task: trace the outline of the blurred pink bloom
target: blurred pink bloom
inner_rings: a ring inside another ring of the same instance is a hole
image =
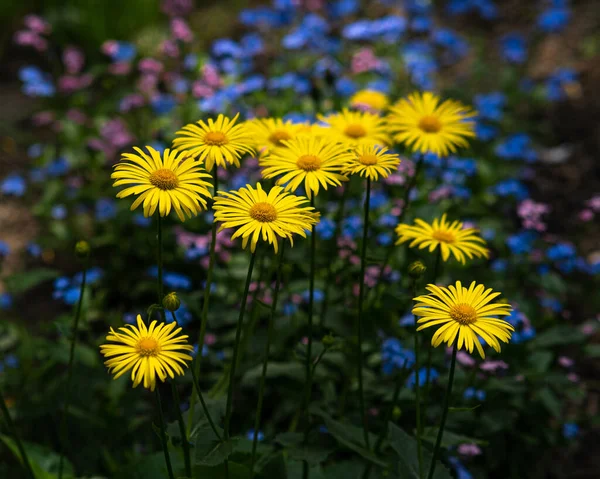
[[[219,88],[224,84],[215,66],[209,63],[202,66],[202,80],[209,86],[213,88]]]
[[[428,198],[430,202],[437,202],[443,199],[447,198],[451,196],[452,191],[451,187],[447,186],[442,186],[438,188],[429,193]]]
[[[85,58],[83,52],[79,48],[72,46],[67,46],[63,52],[62,58],[67,72],[72,75],[79,73],[83,67]]]
[[[114,40],[107,40],[102,44],[101,49],[102,53],[103,53],[108,56],[111,56],[117,53],[118,49],[119,49],[118,42]]]
[[[192,0],[163,0],[161,3],[161,10],[166,14],[170,16],[183,16],[189,14],[193,9],[194,5]]]
[[[179,48],[177,44],[174,40],[165,40],[161,43],[160,47],[160,51],[165,55],[169,57],[175,58],[179,56]]]
[[[27,15],[24,19],[24,23],[26,27],[36,33],[41,34],[49,34],[52,30],[51,25],[41,17],[36,15]]]
[[[47,40],[41,37],[37,34],[31,31],[23,30],[15,33],[14,40],[18,45],[25,46],[30,46],[41,52],[46,50],[48,46]]]
[[[292,294],[290,298],[292,302],[293,303],[297,305],[301,304],[303,300],[302,295],[295,293],[293,294]]]
[[[110,64],[108,68],[109,73],[120,76],[129,74],[131,70],[131,63],[129,62],[116,62],[111,64]]]
[[[351,62],[351,71],[353,74],[357,74],[370,71],[378,68],[381,62],[375,55],[371,48],[363,48],[356,52],[353,56]]]
[[[375,416],[375,417],[379,415],[379,409],[375,407],[373,407],[369,409],[368,412],[371,416]]]
[[[391,209],[390,213],[395,216],[399,216],[402,212],[402,206],[395,206]]]
[[[48,125],[52,123],[55,119],[54,112],[50,111],[42,111],[33,115],[32,120],[34,125],[39,127]]]
[[[294,4],[299,7],[303,7],[308,10],[311,11],[316,11],[320,10],[324,7],[325,1],[326,0],[294,0]]]
[[[147,73],[142,74],[137,83],[137,87],[140,92],[148,96],[153,96],[157,92],[157,88],[159,80],[158,76],[154,74]]]
[[[82,110],[74,108],[70,108],[66,113],[66,117],[71,121],[78,124],[83,125],[87,123],[88,122],[88,118]]]
[[[465,456],[476,456],[481,454],[482,452],[479,446],[475,444],[471,444],[463,443],[465,444],[460,444],[457,449],[459,454]]]
[[[539,231],[545,231],[547,226],[542,220],[541,216],[549,212],[550,208],[546,205],[542,203],[537,203],[530,199],[526,199],[518,205],[517,212],[522,221],[523,227],[527,229],[531,229]]]
[[[572,382],[579,382],[580,378],[579,377],[576,373],[570,373],[567,375],[567,379]]]
[[[138,69],[143,73],[152,74],[160,74],[163,70],[163,64],[159,61],[153,58],[144,58],[139,61],[138,65]]]
[[[594,325],[590,323],[586,323],[588,324],[585,324],[581,327],[581,331],[586,335],[590,335],[594,333],[596,329],[595,325]]]
[[[562,366],[566,368],[569,368],[573,366],[574,364],[574,360],[568,357],[564,356],[560,356],[558,360],[558,363]]]
[[[351,257],[350,255],[349,261],[351,264],[356,265],[360,264],[360,257],[356,255],[352,255]]]
[[[122,99],[120,103],[119,108],[121,112],[128,112],[135,108],[141,107],[145,105],[146,101],[143,95],[139,94],[131,94],[126,96]]]
[[[389,176],[388,177],[383,179],[383,182],[390,185],[404,185],[406,182],[406,177],[403,175],[399,173],[394,173]]]
[[[173,18],[171,21],[171,31],[174,38],[183,42],[188,43],[192,41],[194,37],[192,32],[187,23],[181,18]]]
[[[590,208],[595,212],[596,212],[600,211],[600,195],[596,195],[590,199],[586,202],[586,205]]]
[[[204,344],[210,346],[216,343],[217,339],[216,335],[211,333],[208,333],[205,335]]]
[[[578,215],[579,219],[582,221],[587,222],[591,221],[594,217],[594,213],[592,210],[588,209],[583,209],[585,210],[580,211]]]
[[[518,382],[523,382],[525,378],[523,374],[519,374],[515,376],[515,380]]]
[[[109,158],[113,158],[120,149],[134,142],[135,138],[129,131],[124,121],[117,118],[106,122],[100,129],[100,138],[95,138],[89,141],[89,145],[91,148],[102,151]]]
[[[303,345],[307,345],[308,343],[308,336],[307,338],[306,336],[302,338],[301,341]]]
[[[196,98],[202,98],[211,97],[214,93],[213,89],[199,81],[195,81],[192,85],[192,95]]]
[[[359,296],[360,290],[360,285],[357,283],[352,286],[352,294],[357,297]]]
[[[93,79],[93,78],[90,74],[86,74],[81,76],[71,75],[64,75],[58,79],[58,86],[59,90],[65,93],[71,93],[75,91],[83,89],[90,85]]]
[[[509,368],[508,364],[503,361],[499,360],[486,360],[480,365],[480,369],[487,372],[495,372],[499,370],[505,370]]]
[[[457,361],[462,365],[466,367],[471,367],[475,365],[476,364],[476,360],[469,354],[464,351],[460,351],[458,352],[457,353]]]

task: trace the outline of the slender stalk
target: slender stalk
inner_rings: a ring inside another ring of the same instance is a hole
[[[163,248],[162,229],[162,218],[159,212],[157,210],[157,273],[157,302],[159,306],[162,306],[163,292],[163,264],[162,253]],[[161,309],[161,313],[163,320],[165,319],[164,310]],[[148,322],[150,322],[150,318],[148,318]]]
[[[410,194],[416,183],[423,164],[423,155],[420,155],[415,166],[415,173],[410,179],[404,191],[403,204],[402,210],[398,218],[398,223],[401,224],[409,208],[410,202]],[[387,248],[381,268],[379,273],[374,291],[376,295],[376,299],[379,299],[381,290],[380,286],[386,269],[391,260],[395,247],[394,241]]]
[[[174,479],[174,476],[169,453],[164,420],[161,401],[159,389],[156,387],[155,392],[156,406],[159,418],[159,422],[161,439],[165,460],[169,476],[170,479]]]
[[[9,432],[11,433],[14,439],[18,449],[21,456],[22,461],[23,465],[27,471],[28,475],[31,479],[36,479],[35,475],[25,449],[21,441],[16,428],[9,413],[8,409],[6,405],[4,397],[0,389],[0,408],[7,424]]]
[[[186,433],[185,424],[181,410],[180,403],[180,399],[175,378],[173,378],[171,382],[172,393],[177,413],[177,417],[184,455],[185,468],[187,477],[192,477],[192,471],[190,451],[190,445]],[[174,321],[176,321],[176,317],[174,312],[171,312]]]
[[[335,219],[335,227],[332,242],[334,251],[337,251],[337,242],[344,217],[345,206],[349,191],[349,185],[345,183]],[[325,286],[324,295],[319,322],[319,325],[322,330],[325,326],[325,320],[330,298],[330,289],[334,279],[333,268],[332,269],[333,262],[330,262]]]
[[[386,412],[384,420],[384,426],[381,430],[374,448],[374,453],[378,454],[388,431],[388,422],[392,419],[393,411],[397,404],[400,391],[405,380],[404,373],[406,370],[408,360],[405,360],[400,371],[397,374],[396,383],[393,395],[392,400]],[[365,468],[362,479],[369,479],[373,465],[370,461]]]
[[[425,405],[424,408],[425,410],[428,401],[430,388],[430,376],[432,357],[432,348],[431,342],[427,342],[427,365],[425,382],[424,395],[424,401]],[[432,284],[436,284],[436,282],[440,273],[441,265],[441,250],[442,249],[438,248],[434,267],[434,271],[433,275]]]
[[[70,350],[65,393],[65,401],[63,410],[61,414],[60,429],[62,447],[60,457],[58,478],[62,479],[64,466],[64,445],[67,435],[67,417],[70,404],[70,392],[72,379],[74,358],[75,351],[77,340],[77,335],[80,318],[86,282],[87,270],[87,260],[83,266],[82,279],[77,306],[73,322]]]
[[[419,359],[420,355],[420,345],[419,336],[417,330],[418,325],[416,316],[414,316],[415,325],[414,338],[415,362],[415,383],[416,405],[416,426],[417,448],[418,460],[419,478],[422,479],[423,477],[422,435],[423,431],[422,427],[421,412],[420,381],[420,363]],[[412,284],[412,290],[413,298],[417,296],[416,287],[416,280],[413,279]]]
[[[370,450],[370,444],[368,432],[368,426],[365,405],[363,382],[363,356],[362,352],[363,338],[363,307],[365,280],[366,258],[366,254],[368,238],[370,198],[371,182],[369,177],[366,178],[366,195],[364,207],[364,214],[363,235],[361,251],[360,283],[359,288],[357,327],[358,349],[357,359],[359,391],[360,411],[362,417],[363,427],[363,436],[366,447]]]
[[[213,421],[207,406],[205,400],[201,391],[194,367],[194,363],[190,369],[192,374],[193,382],[193,386],[196,391],[198,397],[202,406],[203,410],[208,421],[210,426],[218,440],[222,442],[223,439]]]
[[[229,439],[230,435],[230,425],[232,409],[233,393],[238,355],[239,348],[244,315],[246,307],[248,294],[252,276],[253,269],[256,257],[256,252],[253,252],[251,255],[244,291],[237,324],[235,340],[232,360],[230,370],[229,386],[227,399],[226,412],[224,427],[224,431],[225,439]]]
[[[203,304],[201,315],[201,321],[198,339],[198,344],[200,360],[202,356],[201,352],[204,344],[208,318],[208,311],[214,267],[216,260],[215,247],[216,249],[217,223],[213,221],[211,232],[211,241],[209,263],[206,282],[204,291]],[[187,435],[189,437],[193,420],[196,401],[196,396],[192,394],[190,400],[189,417],[191,418],[188,424]],[[216,195],[218,190],[218,181],[217,168],[215,164],[213,179],[213,194]],[[198,359],[195,373],[198,377],[200,374],[201,361]]]
[[[458,346],[457,348],[458,340],[455,340],[453,349],[450,369],[448,383],[443,405],[442,416],[433,453],[432,461],[429,470],[428,479],[432,479],[436,468],[436,462],[438,458],[449,407],[449,403],[451,395],[455,369]]]
[[[273,300],[268,321],[268,330],[261,376],[259,388],[259,392],[257,408],[255,416],[254,430],[252,447],[251,464],[252,478],[255,475],[254,468],[256,457],[256,453],[258,438],[258,434],[260,427],[263,402],[270,348],[273,334],[274,324],[274,317],[276,312],[280,285],[281,281],[285,244],[285,240],[283,240],[279,257],[275,289],[273,293]]]
[[[307,420],[304,435],[304,442],[307,442],[310,425],[310,417],[309,410],[312,388],[312,371],[311,366],[312,350],[314,295],[314,289],[316,265],[316,230],[313,225],[311,232],[310,262],[309,285],[309,300],[308,323],[308,329],[307,334],[308,340],[305,365],[306,373],[305,393],[304,402],[304,408]],[[309,469],[307,461],[303,461],[303,479],[308,479],[309,475]],[[310,204],[313,208],[315,204],[315,194],[313,193]]]

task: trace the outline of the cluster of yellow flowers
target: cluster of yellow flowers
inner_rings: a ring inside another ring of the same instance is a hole
[[[213,204],[214,220],[224,228],[234,228],[233,238],[242,237],[244,249],[249,242],[253,253],[259,240],[271,244],[277,253],[279,239],[292,241],[294,234],[304,236],[320,219],[313,202],[320,190],[341,185],[351,175],[360,175],[370,181],[388,177],[400,164],[400,157],[387,149],[394,143],[401,144],[415,152],[431,152],[444,156],[468,145],[467,138],[474,136],[474,111],[456,101],[442,101],[431,92],[415,93],[388,107],[388,100],[376,92],[362,91],[349,102],[360,111],[346,110],[320,118],[317,124],[297,124],[277,118],[254,119],[238,124],[238,115],[230,119],[220,114],[218,118],[187,125],[177,132],[172,149],[167,149],[161,154],[151,147],[135,148],[136,153],[125,154],[113,172],[114,186],[128,185],[116,195],[120,198],[137,195],[130,209],[142,205],[144,214],[166,216],[173,210],[181,221],[199,214],[211,198],[211,175],[216,185],[216,167],[239,166],[243,155],[257,153],[263,179],[276,179],[276,185],[267,192],[260,183],[233,191],[216,191]],[[497,295],[473,283],[468,290],[458,283],[445,289],[429,284],[430,296],[418,296],[414,314],[423,316],[421,328],[443,324],[433,337],[434,346],[445,340],[450,345],[458,335],[458,348],[464,345],[470,352],[475,347],[483,354],[477,335],[499,350],[497,338],[508,341],[510,325],[490,316],[509,314],[509,305],[488,303]],[[106,364],[117,377],[131,369],[134,384],[154,389],[156,380],[183,373],[179,364],[192,358],[176,350],[189,350],[178,335],[180,330],[153,323],[147,328],[139,318],[138,325],[121,328],[121,333],[111,331],[107,339],[121,344],[103,346],[103,353],[110,358]],[[431,253],[438,247],[445,262],[452,255],[463,264],[466,257],[487,257],[484,240],[471,228],[464,229],[461,222],[448,223],[445,216],[430,225],[418,218],[415,226],[400,224],[397,228],[398,244],[411,240],[410,247],[428,248]],[[302,186],[308,198],[294,194]]]

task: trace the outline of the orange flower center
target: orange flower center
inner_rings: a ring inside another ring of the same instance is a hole
[[[351,124],[346,127],[344,131],[345,135],[355,139],[358,138],[365,136],[367,134],[366,130],[362,125],[358,124]]]
[[[278,131],[274,131],[269,137],[269,141],[274,144],[278,146],[284,146],[282,142],[286,140],[290,140],[291,136],[288,132],[279,130]]]
[[[462,303],[464,304],[458,304],[451,307],[449,313],[451,318],[462,325],[466,325],[474,323],[477,321],[477,313],[475,309],[470,305]]]
[[[136,346],[137,352],[142,356],[156,356],[160,350],[158,343],[155,339],[151,337],[147,337],[139,340]]]
[[[437,230],[432,233],[432,237],[437,240],[441,242],[448,243],[454,243],[455,241],[455,237],[453,233],[446,231]]]
[[[249,213],[252,218],[257,221],[263,223],[276,221],[277,217],[277,211],[274,206],[268,203],[264,202],[260,202],[255,204],[250,208]]]
[[[169,169],[160,169],[151,173],[149,180],[151,184],[162,190],[171,190],[177,188],[179,181],[177,177],[173,171]]]
[[[319,169],[321,165],[321,160],[317,156],[313,155],[304,155],[299,157],[296,163],[297,167],[305,171],[315,171]]]
[[[377,155],[373,154],[364,154],[358,158],[360,162],[364,165],[368,166],[375,165],[378,163],[378,159]]]
[[[227,144],[228,142],[227,136],[223,132],[217,131],[211,131],[206,133],[204,137],[204,141],[207,145],[214,146],[221,146]]]
[[[440,121],[436,116],[432,115],[426,115],[419,120],[418,126],[421,130],[427,133],[437,133],[442,129],[442,125]]]

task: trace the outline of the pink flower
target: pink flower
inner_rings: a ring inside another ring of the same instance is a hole
[[[161,10],[166,14],[170,16],[183,16],[189,14],[193,9],[193,0],[163,0],[161,3]]]
[[[591,221],[594,217],[594,213],[592,210],[588,209],[583,209],[585,210],[580,211],[578,215],[579,219],[582,221],[587,222]]]
[[[215,66],[209,63],[202,66],[202,80],[209,86],[213,88],[219,88],[224,84]]]
[[[148,73],[144,73],[139,79],[137,83],[137,87],[140,92],[148,96],[152,96],[156,93],[159,80],[158,76],[154,74]]]
[[[428,196],[429,202],[430,202],[434,203],[446,198],[450,197],[452,191],[451,187],[447,186],[442,186],[432,191]]]
[[[113,74],[114,75],[121,76],[129,74],[131,70],[131,64],[128,62],[116,62],[111,64],[110,64],[108,68],[109,73]]]
[[[48,46],[47,41],[34,32],[23,30],[15,33],[14,38],[15,43],[22,46],[30,46],[41,52],[46,50]]]
[[[130,94],[123,98],[120,103],[119,108],[120,112],[128,112],[135,108],[143,107],[146,101],[143,95],[139,94]]]
[[[517,212],[522,221],[524,228],[540,231],[546,231],[546,224],[541,220],[541,216],[549,212],[550,208],[546,205],[542,203],[537,203],[530,199],[526,199],[520,203],[517,209]]]
[[[471,443],[472,444],[465,443],[464,444],[460,444],[457,449],[459,454],[465,456],[476,456],[481,454],[482,452],[479,446],[475,444]]]
[[[575,382],[579,382],[580,378],[579,377],[576,373],[570,373],[567,375],[567,379],[572,382],[577,383]]]
[[[192,95],[196,98],[202,98],[211,97],[214,93],[213,89],[199,81],[195,81],[192,85]]]
[[[187,23],[181,18],[173,18],[171,21],[171,31],[174,38],[181,41],[185,43],[189,43],[193,40],[194,36]]]
[[[301,341],[303,345],[308,345],[308,337],[304,336],[306,337],[303,337]]]
[[[462,365],[466,367],[471,367],[475,365],[476,363],[475,359],[472,358],[472,356],[464,351],[461,351],[457,352],[457,361]]]
[[[79,48],[71,46],[67,46],[63,52],[62,58],[67,72],[72,75],[79,73],[83,67],[84,63],[84,54]]]
[[[81,110],[73,108],[70,108],[66,113],[66,118],[73,122],[81,125],[85,125],[87,123],[88,119],[84,112]]]
[[[293,295],[292,293],[290,300],[291,298],[292,303],[297,304],[295,305],[301,304],[303,300],[302,295],[295,293]]]
[[[574,364],[574,360],[565,356],[560,356],[558,360],[558,362],[562,367],[569,368],[573,366]]]
[[[499,360],[493,361],[495,360],[486,360],[480,365],[480,369],[487,372],[495,372],[499,370],[504,370],[508,369],[509,366],[503,361]]]
[[[204,344],[210,346],[216,343],[217,339],[216,335],[211,333],[207,333],[205,336],[204,340]]]
[[[595,212],[596,212],[600,211],[600,195],[596,195],[590,199],[586,202],[586,205],[590,208]]]
[[[351,71],[353,74],[357,74],[370,71],[375,69],[379,67],[381,62],[375,55],[371,48],[363,48],[356,52],[353,56],[351,62]]]
[[[164,40],[161,45],[160,47],[160,51],[165,55],[169,57],[175,58],[179,56],[179,48],[174,40]]]
[[[112,56],[116,54],[117,53],[119,48],[118,43],[117,41],[113,40],[107,40],[102,44],[101,49],[102,53],[103,53],[108,56]]]
[[[54,112],[50,111],[43,111],[37,113],[33,115],[32,120],[33,124],[38,127],[46,126],[52,123],[55,119]]]
[[[150,74],[158,74],[162,72],[164,67],[161,62],[153,58],[144,58],[139,61],[138,65],[138,69],[143,73]]]
[[[26,27],[36,33],[41,34],[49,34],[52,30],[51,25],[39,16],[35,15],[27,15],[24,20],[24,23]]]
[[[586,323],[588,324],[584,324],[581,328],[581,331],[586,335],[590,335],[594,333],[596,329],[595,325],[594,325],[590,323]]]

